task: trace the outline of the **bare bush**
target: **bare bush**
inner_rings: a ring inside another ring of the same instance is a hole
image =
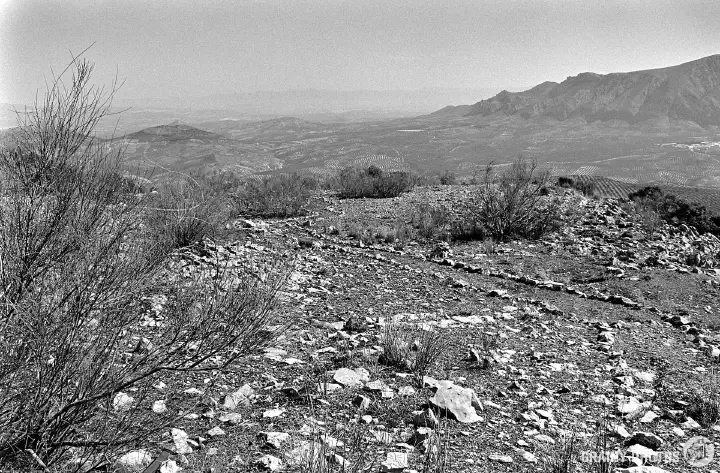
[[[560,207],[557,201],[546,196],[549,179],[548,173],[538,172],[536,163],[530,163],[519,157],[506,171],[496,174],[493,165],[488,166],[480,189],[461,213],[459,219],[462,224],[454,231],[454,238],[467,238],[467,234],[476,234],[484,238],[489,235],[500,242],[515,238],[525,238],[536,239],[548,232],[556,229],[560,218]]]
[[[237,212],[242,215],[262,217],[266,218],[277,217],[282,218],[300,216],[307,213],[307,206],[314,190],[318,185],[313,178],[302,176],[298,174],[279,174],[270,176],[265,176],[258,179],[248,179],[235,193]]]
[[[186,278],[162,273],[169,249],[146,238],[142,227],[145,199],[124,193],[120,170],[121,152],[114,152],[91,136],[94,125],[107,114],[114,89],[107,92],[90,85],[91,64],[75,57],[67,70],[51,84],[44,99],[21,118],[20,127],[11,146],[0,151],[0,397],[0,466],[20,469],[41,464],[53,469],[85,470],[112,462],[117,456],[167,425],[168,417],[147,417],[150,387],[168,372],[221,369],[274,335],[267,328],[273,319],[272,307],[285,272],[267,268],[272,277],[220,267]],[[147,312],[143,299],[150,294],[163,298],[163,310],[155,314]],[[69,85],[61,78],[72,69]]]
[[[413,225],[416,229],[418,234],[425,239],[445,239],[448,231],[448,225],[451,220],[450,214],[447,208],[441,205],[431,205],[427,203],[422,203],[413,210],[411,220]]]
[[[339,195],[342,198],[383,198],[396,197],[411,190],[415,184],[412,176],[408,172],[396,171],[384,172],[375,166],[371,166],[366,169],[346,168],[342,169],[338,175]]]
[[[191,179],[185,179],[165,184],[158,189],[156,194],[149,200],[145,214],[145,219],[149,232],[149,238],[153,238],[161,245],[169,250],[186,247],[204,239],[214,237],[221,224],[220,219],[222,212],[217,211],[223,204],[217,199],[213,199],[211,194],[205,191],[201,183]]]

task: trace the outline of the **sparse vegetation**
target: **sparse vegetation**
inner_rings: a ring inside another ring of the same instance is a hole
[[[630,194],[628,198],[634,202],[638,212],[654,212],[661,219],[674,226],[684,225],[693,226],[699,234],[710,233],[716,236],[720,236],[720,216],[715,215],[703,205],[686,201],[672,194],[667,194],[657,186],[648,186]]]
[[[538,172],[537,165],[519,157],[506,171],[496,174],[493,165],[487,166],[483,184],[471,200],[461,211],[457,221],[453,226],[452,234],[454,239],[477,239],[489,236],[499,241],[505,241],[515,238],[523,238],[536,239],[557,228],[560,220],[560,209],[557,201],[543,194],[550,176],[544,172]]]
[[[341,170],[338,177],[339,191],[340,198],[385,198],[396,197],[411,190],[414,186],[414,181],[410,173],[401,171],[392,171],[386,172],[375,166],[371,166],[365,169],[349,168],[345,168]]]
[[[277,217],[283,218],[304,215],[307,211],[307,206],[313,190],[317,188],[317,182],[313,178],[296,174],[276,174],[278,175],[265,176],[255,179],[249,179],[234,192],[236,207],[238,215],[268,218]]]
[[[164,373],[220,370],[274,336],[278,330],[267,330],[274,317],[271,309],[286,272],[268,267],[269,275],[232,270],[232,279],[224,277],[229,270],[221,265],[209,273],[197,272],[188,277],[162,275],[169,248],[147,237],[141,225],[147,202],[143,197],[127,195],[120,174],[121,155],[108,150],[91,135],[95,124],[107,114],[115,88],[108,92],[89,85],[93,65],[76,57],[68,69],[52,82],[43,100],[21,118],[20,128],[10,146],[0,151],[1,198],[0,203],[0,377],[0,463],[5,467],[81,471],[112,464],[116,457],[166,427],[177,415],[148,416],[153,386]],[[153,294],[165,300],[152,329],[148,329],[144,299]],[[71,74],[70,84],[63,78]]]
[[[554,443],[544,449],[542,460],[544,471],[550,473],[572,473],[576,471],[577,464],[580,462],[581,442],[575,430],[562,432],[554,441]]]
[[[442,333],[428,329],[417,324],[402,324],[392,321],[388,321],[385,326],[383,336],[381,340],[383,351],[379,360],[381,364],[411,371],[418,386],[422,387],[424,378],[432,367],[437,363],[445,348],[447,341]]]
[[[162,246],[170,250],[186,247],[206,238],[213,238],[221,224],[220,218],[227,215],[222,208],[222,203],[217,199],[212,199],[210,195],[204,193],[198,182],[190,179],[186,179],[179,181],[165,184],[158,189],[155,194],[149,197],[145,217],[150,239],[154,239]]]
[[[441,205],[431,205],[427,203],[422,203],[413,210],[411,220],[412,225],[416,230],[419,236],[428,240],[437,239],[446,239],[448,232],[448,225],[451,220],[450,214],[447,208]]]
[[[442,174],[439,175],[439,181],[441,185],[452,185],[456,184],[457,180],[456,174],[448,170],[444,170]]]
[[[695,420],[703,426],[707,428],[720,421],[720,376],[714,368],[708,373],[703,375],[698,384],[691,393],[687,413]]]

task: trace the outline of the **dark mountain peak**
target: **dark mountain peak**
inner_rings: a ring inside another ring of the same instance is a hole
[[[223,139],[224,137],[221,135],[196,128],[185,124],[181,124],[178,120],[169,124],[151,127],[126,135],[126,139],[138,140],[142,142],[163,141],[176,141],[196,139],[205,140]]]
[[[466,116],[487,116],[498,113],[520,116],[527,119],[538,117],[549,117],[561,120],[579,117],[589,122],[596,121],[621,120],[632,124],[648,120],[666,119],[690,121],[702,126],[720,126],[720,53],[675,66],[630,72],[603,74],[585,72],[569,77],[561,83],[544,82],[526,91],[514,93],[504,91],[489,99],[481,101],[471,106]]]

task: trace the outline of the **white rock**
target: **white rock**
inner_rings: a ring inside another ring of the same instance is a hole
[[[482,420],[482,417],[477,415],[476,409],[483,409],[475,393],[472,389],[450,384],[449,386],[445,385],[438,386],[434,396],[429,400],[430,404],[436,408],[441,410],[441,413],[446,414],[462,423],[474,423]]]
[[[264,455],[257,460],[256,463],[259,467],[269,471],[279,471],[282,467],[282,461],[278,458],[274,456],[270,455]]]
[[[152,456],[145,450],[137,450],[126,453],[117,460],[117,464],[123,468],[128,472],[140,472],[147,468],[153,460]]]
[[[618,411],[622,414],[634,414],[639,412],[644,406],[634,397],[628,397],[624,399],[621,399],[618,403]]]
[[[185,454],[190,453],[194,450],[188,445],[188,435],[183,429],[171,428],[171,435],[175,446],[175,450],[177,454]]]
[[[258,437],[265,446],[269,446],[276,449],[280,449],[283,443],[287,442],[291,436],[287,433],[281,432],[259,432]]]
[[[333,376],[334,381],[346,387],[356,386],[360,386],[369,380],[369,373],[363,368],[359,368],[354,370],[347,368],[339,368]]]
[[[388,452],[387,455],[386,460],[381,463],[381,471],[391,473],[398,473],[408,468],[408,458],[407,453],[401,452]]]
[[[207,432],[207,435],[212,438],[216,437],[223,436],[227,433],[226,432],[218,426],[215,426]]]
[[[267,410],[263,412],[263,418],[273,418],[281,416],[285,411],[285,409],[280,408],[277,408],[273,409]]]
[[[496,461],[502,463],[513,463],[513,458],[507,455],[495,454],[491,454],[487,457],[492,461]]]
[[[250,397],[254,395],[254,390],[250,386],[246,384],[236,391],[232,393],[225,396],[223,406],[226,409],[230,410],[234,410],[240,407],[246,407],[250,405]]]
[[[639,421],[639,422],[644,423],[650,423],[657,419],[659,417],[655,412],[651,411],[647,411]]]
[[[132,405],[134,401],[134,398],[123,392],[118,392],[113,399],[113,406],[114,410],[119,411],[125,411],[129,409]]]
[[[232,413],[227,413],[220,416],[219,419],[222,422],[228,423],[232,425],[236,425],[241,422],[242,418],[242,417],[239,413],[231,412]]]
[[[166,412],[167,412],[166,400],[158,400],[153,403],[152,409],[154,413],[158,414],[162,414]]]

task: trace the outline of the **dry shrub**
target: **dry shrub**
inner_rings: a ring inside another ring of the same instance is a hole
[[[703,375],[700,381],[691,393],[687,410],[687,414],[703,426],[709,427],[720,421],[720,377],[714,369]]]
[[[487,166],[483,183],[470,202],[461,212],[459,219],[460,225],[452,232],[455,239],[466,239],[473,234],[482,239],[489,236],[501,242],[516,238],[537,239],[558,227],[560,220],[560,205],[558,201],[547,196],[547,186],[549,182],[549,173],[538,172],[536,164],[527,162],[521,156],[504,172],[496,174],[492,165]]]
[[[423,380],[430,370],[439,360],[446,350],[447,346],[447,338],[440,332],[431,330],[418,324],[401,324],[391,321],[387,321],[381,340],[383,351],[379,361],[383,364],[409,370],[413,373],[416,383],[419,387],[423,387]]]
[[[448,232],[448,225],[451,221],[451,217],[447,207],[440,205],[431,205],[427,203],[422,203],[413,210],[411,221],[420,236],[426,239],[445,239]]]
[[[455,471],[452,461],[452,455],[450,451],[450,445],[449,430],[445,430],[445,434],[443,435],[434,430],[425,443],[425,457],[422,463],[422,473],[447,473]]]
[[[160,187],[148,203],[145,220],[149,231],[149,238],[153,238],[161,245],[171,250],[189,246],[206,238],[212,238],[216,236],[216,232],[221,226],[222,213],[217,210],[223,206],[218,199],[205,192],[200,183],[191,178],[186,178],[179,181],[168,183]]]
[[[85,470],[112,463],[116,457],[167,426],[175,416],[149,416],[151,386],[166,373],[184,371],[222,369],[275,334],[267,328],[274,320],[273,304],[285,273],[272,267],[248,272],[221,266],[186,278],[163,273],[169,248],[145,237],[142,223],[146,200],[125,194],[120,178],[121,152],[113,152],[90,135],[96,122],[107,114],[112,96],[88,84],[93,65],[74,57],[70,85],[63,82],[62,75],[52,83],[44,100],[26,114],[10,148],[0,150],[0,401],[0,468],[26,469],[39,466],[55,470]],[[154,294],[164,300],[164,309],[156,316],[147,312],[142,298]]]
[[[573,473],[577,471],[577,465],[581,461],[582,443],[574,428],[572,430],[563,432],[555,439],[555,443],[548,446],[543,447],[544,451],[541,460],[544,472],[553,473]]]
[[[339,194],[340,198],[385,198],[396,197],[411,190],[415,184],[412,176],[409,172],[395,171],[385,172],[375,166],[371,166],[366,169],[345,168],[340,171],[338,177]]]
[[[265,176],[255,179],[249,179],[239,187],[234,196],[236,200],[237,212],[241,215],[268,218],[277,217],[284,218],[305,215],[310,198],[317,185],[315,179],[297,174],[279,174],[277,175]]]

